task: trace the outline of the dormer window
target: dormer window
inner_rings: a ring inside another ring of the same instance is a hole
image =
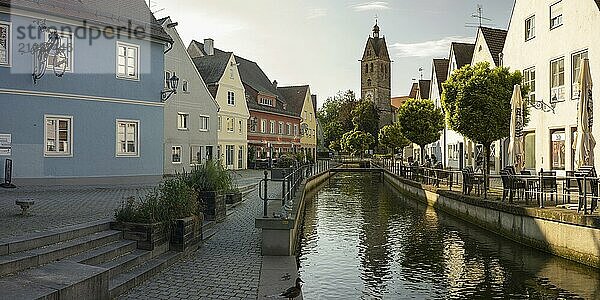
[[[273,107],[273,100],[272,98],[268,98],[264,97],[260,96],[262,97],[259,97],[259,104]]]

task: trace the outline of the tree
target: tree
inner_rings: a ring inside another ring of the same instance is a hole
[[[354,126],[354,130],[358,130],[369,133],[375,138],[375,143],[377,143],[377,139],[379,131],[379,113],[373,102],[368,100],[360,100],[356,105],[352,111],[352,122]]]
[[[402,133],[399,123],[395,122],[397,123],[390,124],[383,127],[379,132],[378,136],[379,144],[384,147],[388,148],[392,150],[392,155],[395,155],[396,151],[398,148],[402,149],[410,144],[410,143]]]
[[[443,85],[442,104],[446,113],[446,118],[450,128],[475,142],[483,145],[485,153],[484,168],[488,176],[490,171],[489,160],[491,144],[495,141],[510,136],[511,101],[514,85],[522,83],[522,74],[518,71],[511,73],[507,67],[498,67],[490,70],[490,63],[485,62],[471,66],[467,65],[453,72],[450,77]],[[528,110],[524,109],[525,124],[528,120]],[[527,87],[522,90],[524,97],[527,93]]]
[[[349,90],[345,92],[338,92],[336,96],[328,98],[322,107],[318,110],[317,115],[319,122],[323,129],[324,146],[328,148],[332,149],[331,144],[336,141],[340,141],[344,133],[353,130],[354,126],[352,122],[352,111],[357,102],[356,97],[353,91]]]
[[[369,147],[373,144],[375,140],[371,134],[363,131],[354,130],[344,134],[342,138],[341,145],[343,150],[355,155],[359,153],[362,158],[364,151],[369,149]]]
[[[431,100],[421,99],[409,99],[401,106],[398,112],[398,121],[401,131],[406,138],[412,142],[420,146],[421,150],[421,161],[424,162],[424,149],[425,145],[435,142],[439,139],[441,132],[444,128],[444,117],[441,109],[435,107]]]

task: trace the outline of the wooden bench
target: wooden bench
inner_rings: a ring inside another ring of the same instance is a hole
[[[17,200],[15,201],[16,205],[20,206],[22,211],[21,215],[26,215],[29,208],[34,205],[35,202],[31,199],[20,199],[22,200]]]

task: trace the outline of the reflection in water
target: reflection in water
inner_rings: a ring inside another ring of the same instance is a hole
[[[600,271],[525,247],[435,210],[419,202],[404,198],[386,184],[381,183],[379,176],[364,174],[340,174],[332,178],[328,184],[307,202],[305,219],[299,257],[300,275],[306,283],[303,288],[304,299],[429,299],[500,298],[569,299],[573,298],[600,299]]]

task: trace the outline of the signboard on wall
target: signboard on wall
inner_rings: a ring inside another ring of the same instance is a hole
[[[12,139],[11,134],[0,134],[0,156],[11,156],[12,154]]]

